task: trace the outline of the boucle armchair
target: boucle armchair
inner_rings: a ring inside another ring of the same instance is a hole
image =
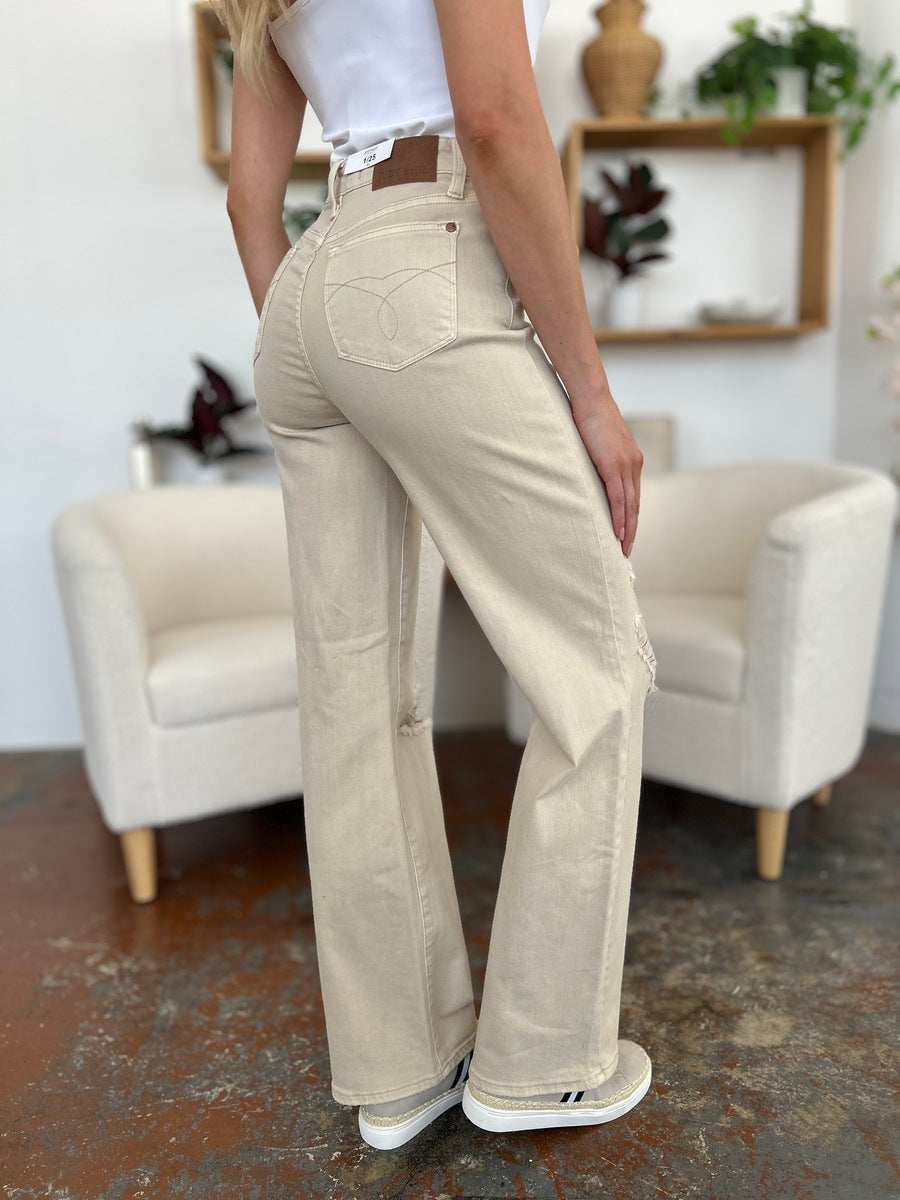
[[[757,808],[757,868],[761,878],[778,879],[782,873],[790,809],[807,796],[827,803],[831,783],[853,767],[863,747],[896,509],[896,488],[885,475],[861,466],[829,463],[749,463],[682,471],[644,481],[639,530],[632,555],[638,599],[657,659],[657,687],[645,710],[643,774]]]
[[[74,504],[58,516],[53,528],[53,552],[70,644],[84,733],[86,770],[107,827],[120,835],[131,894],[136,901],[151,901],[156,895],[155,830],[169,824],[298,795],[303,791],[290,579],[281,491],[277,486],[175,486],[106,495]],[[431,716],[444,564],[429,536],[423,531],[416,641],[420,716]]]

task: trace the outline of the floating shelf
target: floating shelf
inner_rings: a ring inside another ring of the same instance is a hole
[[[573,232],[579,248],[583,245],[582,167],[585,151],[617,149],[714,149],[724,151],[794,145],[802,150],[803,190],[797,322],[702,324],[664,328],[608,328],[594,330],[598,343],[670,341],[780,339],[795,338],[823,329],[829,324],[832,226],[837,145],[836,124],[832,116],[810,116],[796,118],[763,118],[733,146],[722,139],[726,121],[718,119],[667,120],[624,120],[606,119],[577,122],[572,126],[562,157]]]
[[[219,46],[228,40],[227,31],[207,3],[197,2],[194,6],[194,24],[201,127],[201,152],[203,158],[223,181],[228,181],[231,155],[228,150],[224,149],[218,120],[217,85],[214,66]],[[329,174],[330,152],[324,148],[320,151],[301,151],[295,157],[290,178],[297,180],[325,181]]]
[[[714,323],[699,323],[692,325],[652,328],[638,327],[633,328],[603,327],[594,330],[596,341],[605,343],[669,341],[788,339],[814,332],[823,328],[825,323],[820,321],[801,321],[793,323],[760,323],[754,322]]]
[[[605,344],[721,340],[790,339],[820,330],[829,324],[831,248],[837,139],[835,122],[832,116],[763,119],[733,147],[722,139],[726,123],[719,119],[667,120],[627,120],[605,119],[577,122],[572,126],[562,157],[573,231],[579,248],[583,243],[581,177],[584,154],[590,150],[671,148],[728,150],[797,145],[803,154],[803,197],[797,321],[789,323],[759,323],[699,324],[661,328],[601,328],[594,331],[597,341]],[[207,3],[194,3],[195,34],[201,125],[201,150],[203,158],[223,182],[228,180],[231,155],[223,146],[219,127],[215,62],[219,47],[228,33]],[[330,153],[326,149],[300,152],[296,154],[290,178],[298,180],[327,181]]]

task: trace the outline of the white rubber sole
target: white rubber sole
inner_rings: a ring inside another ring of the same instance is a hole
[[[439,1116],[462,1102],[466,1085],[462,1084],[449,1090],[410,1113],[387,1122],[376,1124],[366,1118],[363,1106],[359,1111],[359,1130],[364,1141],[375,1149],[384,1150],[396,1149],[408,1142],[429,1125]]]
[[[473,1124],[488,1131],[501,1133],[548,1128],[582,1127],[609,1122],[629,1112],[645,1097],[652,1080],[652,1069],[648,1058],[646,1073],[625,1096],[611,1098],[609,1102],[591,1107],[587,1104],[553,1105],[542,1107],[494,1107],[476,1098],[466,1084],[462,1102],[463,1112]]]

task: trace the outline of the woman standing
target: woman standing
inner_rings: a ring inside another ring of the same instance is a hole
[[[621,981],[640,780],[643,706],[656,666],[636,607],[629,561],[637,525],[641,456],[611,396],[588,321],[561,173],[537,97],[532,63],[548,0],[405,0],[372,6],[351,0],[220,0],[236,51],[229,214],[260,321],[254,357],[258,407],[274,446],[284,498],[294,592],[306,825],[319,961],[335,1099],[359,1107],[361,1136],[378,1148],[398,1147],[459,1101],[476,1125],[496,1131],[601,1123],[629,1111],[650,1087],[650,1061],[640,1046],[617,1039]],[[535,715],[515,792],[478,1026],[444,828],[430,733],[416,713],[413,644],[422,519],[502,662],[530,700]],[[308,97],[333,147],[327,206],[314,225],[289,247],[280,214]]]

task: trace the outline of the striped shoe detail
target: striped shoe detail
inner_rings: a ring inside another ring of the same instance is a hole
[[[566,1104],[574,1104],[580,1102],[584,1095],[584,1090],[575,1092],[571,1091],[563,1094],[559,1103]]]
[[[450,1090],[454,1089],[462,1085],[468,1079],[469,1069],[472,1057],[472,1051],[468,1051],[464,1057],[458,1065],[457,1070],[450,1085]]]

